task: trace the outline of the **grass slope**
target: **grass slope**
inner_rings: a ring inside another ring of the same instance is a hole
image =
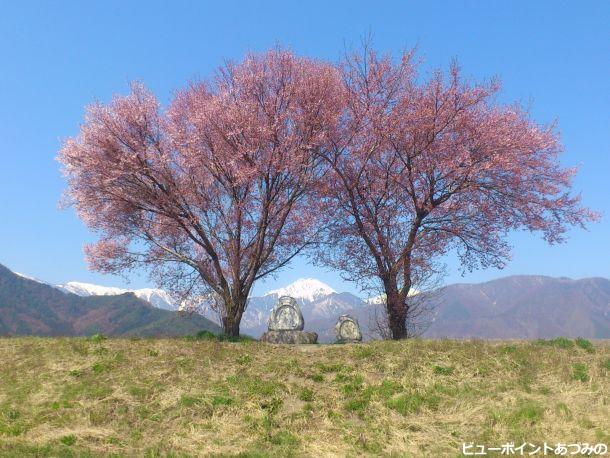
[[[530,342],[438,341],[374,342],[358,345],[298,346],[273,346],[255,342],[238,343],[179,339],[148,339],[40,338],[0,338],[0,455],[5,456],[343,456],[459,456],[462,441],[497,446],[507,441],[539,443],[573,442],[610,443],[610,344],[606,341],[591,346],[588,341],[559,340]]]

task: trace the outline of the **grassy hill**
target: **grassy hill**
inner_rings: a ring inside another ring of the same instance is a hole
[[[239,343],[178,339],[19,338],[0,338],[0,456],[270,456],[460,456],[462,442],[499,446],[507,441],[537,443],[610,442],[610,343],[558,339],[551,341],[481,341],[417,340],[401,342],[374,342],[358,345],[273,346],[255,342]]]

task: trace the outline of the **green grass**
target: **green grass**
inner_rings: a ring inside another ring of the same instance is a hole
[[[238,336],[231,336],[224,334],[215,334],[206,330],[197,332],[195,335],[188,335],[183,338],[187,341],[196,341],[200,340],[205,341],[231,342],[236,343],[252,342],[256,340],[251,337],[246,335]]]
[[[583,382],[588,382],[590,379],[587,368],[586,364],[582,363],[574,363],[573,365],[573,369],[572,376],[574,380],[577,380]]]
[[[70,446],[74,445],[76,442],[76,436],[73,434],[69,434],[71,435],[67,435],[60,438],[60,442],[65,445]]]
[[[522,401],[508,417],[508,424],[513,428],[524,425],[525,426],[531,426],[540,422],[543,417],[545,409],[539,402],[533,401]]]
[[[579,337],[575,340],[576,345],[588,352],[593,353],[594,352],[594,348],[592,344],[589,340]]]
[[[192,407],[201,404],[202,400],[199,397],[191,395],[183,394],[180,398],[180,405],[186,407]]]
[[[438,404],[438,397],[434,395],[430,397],[417,393],[404,393],[387,401],[386,406],[394,410],[405,416],[410,414],[419,413],[422,407],[428,407],[435,409]]]
[[[564,337],[558,337],[550,340],[540,339],[539,338],[536,342],[541,345],[553,346],[553,347],[565,349],[571,349],[576,344],[571,339]]]
[[[434,373],[440,375],[450,375],[454,372],[454,368],[450,366],[445,366],[435,365],[433,368]]]
[[[459,456],[461,442],[496,444],[508,441],[609,443],[608,410],[610,403],[610,343],[575,339],[499,342],[436,340],[415,340],[400,342],[373,342],[359,345],[273,346],[246,339],[228,339],[205,332],[187,339],[117,339],[98,336],[87,338],[0,338],[0,457],[56,456],[67,457],[132,456],[300,457],[305,456]]]
[[[107,337],[102,334],[95,334],[87,338],[88,341],[93,342],[101,342],[107,339]]]
[[[316,382],[320,383],[324,381],[324,376],[321,374],[312,374],[309,378],[315,382]],[[608,367],[610,370],[610,359],[608,362]]]
[[[314,397],[314,394],[312,389],[305,387],[307,388],[302,388],[299,395],[299,399],[302,401],[309,402],[313,401]]]
[[[212,405],[215,406],[229,406],[233,404],[234,403],[234,399],[232,397],[223,395],[217,395],[212,398]]]

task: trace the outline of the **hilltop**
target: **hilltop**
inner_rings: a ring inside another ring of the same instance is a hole
[[[463,441],[495,447],[505,443],[610,443],[609,417],[610,393],[610,343],[566,340],[485,342],[481,341],[419,340],[369,343],[357,345],[276,346],[253,342],[232,343],[200,340],[166,339],[34,338],[0,338],[0,455],[12,457],[45,456],[239,456],[243,457],[396,456],[432,457],[459,456]]]

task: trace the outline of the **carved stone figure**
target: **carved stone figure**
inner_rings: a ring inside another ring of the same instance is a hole
[[[295,299],[289,296],[281,296],[271,312],[268,324],[268,329],[271,331],[296,330],[300,331],[304,329],[304,320],[301,311]]]
[[[357,319],[348,315],[341,315],[338,320],[335,329],[337,341],[342,342],[360,342],[362,339],[362,334]]]
[[[288,296],[281,296],[271,312],[268,324],[268,331],[262,335],[261,341],[279,344],[312,344],[317,343],[318,335],[314,332],[309,332],[303,331],[304,327],[304,319],[299,307],[295,299]]]

